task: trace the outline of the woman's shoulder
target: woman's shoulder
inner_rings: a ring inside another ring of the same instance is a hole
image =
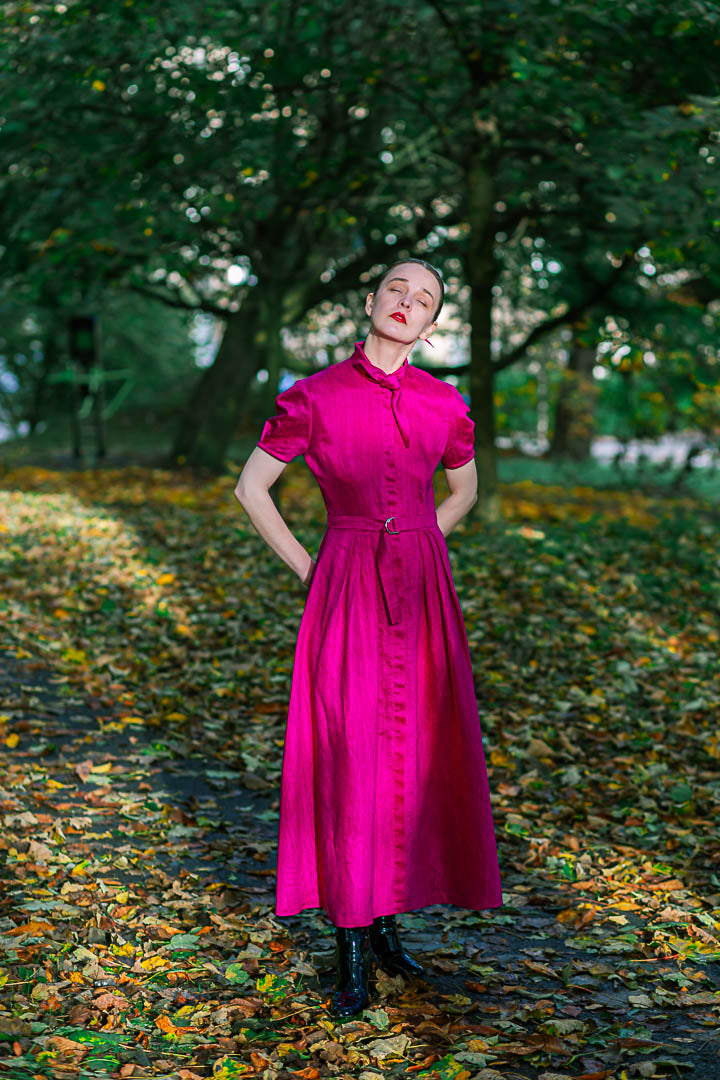
[[[435,395],[444,402],[449,404],[456,403],[458,398],[463,400],[459,390],[451,382],[439,375],[418,367],[412,367],[415,373],[419,383],[427,392]]]
[[[343,377],[345,373],[345,362],[336,362],[296,379],[293,386],[299,387],[310,396],[319,393],[336,385]]]

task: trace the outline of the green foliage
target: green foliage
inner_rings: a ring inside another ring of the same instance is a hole
[[[187,400],[199,375],[192,335],[194,318],[192,312],[175,309],[134,294],[105,294],[100,312],[103,341],[103,361],[106,368],[129,367],[132,373],[132,387],[125,406],[128,412],[148,411],[164,416],[180,408]]]
[[[480,304],[503,301],[513,325],[499,334],[504,352],[491,358],[489,331],[476,331],[473,364],[503,370],[562,321],[588,316],[587,340],[598,341],[611,312],[636,350],[655,349],[664,368],[673,368],[676,349],[702,364],[714,357],[717,326],[702,309],[719,291],[717,187],[712,168],[720,119],[717,97],[720,43],[713,8],[686,2],[618,6],[615,2],[418,3],[412,9],[373,0],[357,13],[329,2],[303,9],[253,0],[238,6],[180,0],[169,9],[155,0],[138,0],[100,12],[84,1],[65,5],[10,5],[2,34],[0,224],[7,239],[3,260],[5,290],[29,283],[37,300],[64,312],[102,292],[110,282],[144,289],[170,303],[227,316],[241,311],[248,345],[199,389],[190,406],[220,460],[255,370],[266,367],[273,389],[285,356],[280,333],[329,301],[320,344],[347,337],[346,320],[364,321],[358,298],[370,274],[404,251],[424,254],[444,266],[463,321],[471,315],[466,282]],[[498,416],[500,430],[527,422],[525,403],[519,399]],[[700,307],[679,309],[678,284],[693,291],[705,285]],[[658,426],[652,410],[635,409],[638,431]],[[310,368],[318,344],[299,349]],[[717,385],[716,365],[706,382]]]
[[[191,336],[193,315],[132,294],[107,290],[100,295],[94,309],[99,321],[98,340],[101,366],[111,377],[105,385],[105,398],[110,415],[167,417],[184,404],[198,377],[195,348]],[[6,299],[4,305],[6,316],[0,335],[0,365],[11,381],[0,387],[0,417],[15,426],[29,422],[32,429],[46,426],[67,428],[72,399],[66,377],[70,375],[69,337],[67,322],[56,308],[22,307]]]

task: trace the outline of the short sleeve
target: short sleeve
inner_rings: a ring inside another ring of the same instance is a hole
[[[441,461],[443,468],[457,468],[469,462],[474,456],[474,422],[469,415],[469,406],[456,388],[452,387],[453,392],[450,401],[450,413],[448,435],[446,444]]]
[[[311,413],[311,406],[307,390],[304,386],[305,379],[301,379],[275,397],[276,413],[265,421],[260,438],[256,445],[274,457],[289,463],[296,457],[305,453],[310,443],[312,418]]]

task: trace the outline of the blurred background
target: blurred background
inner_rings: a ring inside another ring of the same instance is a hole
[[[524,478],[680,486],[715,493],[720,419],[718,344],[720,289],[718,158],[720,150],[720,28],[716,6],[694,3],[425,2],[396,3],[243,3],[131,0],[112,5],[68,2],[4,4],[0,98],[0,453],[6,464],[33,463],[63,467],[137,463],[201,466],[218,472],[248,456],[278,391],[315,369],[345,358],[367,327],[363,299],[387,264],[407,254],[426,258],[442,270],[449,293],[432,349],[420,342],[411,361],[453,381],[470,402],[476,425],[482,511],[498,516],[497,480]]]

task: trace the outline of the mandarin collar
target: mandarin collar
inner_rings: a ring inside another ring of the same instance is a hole
[[[409,366],[407,355],[401,365],[390,374],[372,363],[367,356],[363,348],[365,341],[361,342],[355,342],[355,350],[351,358],[354,363],[359,363],[370,376],[378,382],[385,382],[388,380],[398,380],[403,377]]]

